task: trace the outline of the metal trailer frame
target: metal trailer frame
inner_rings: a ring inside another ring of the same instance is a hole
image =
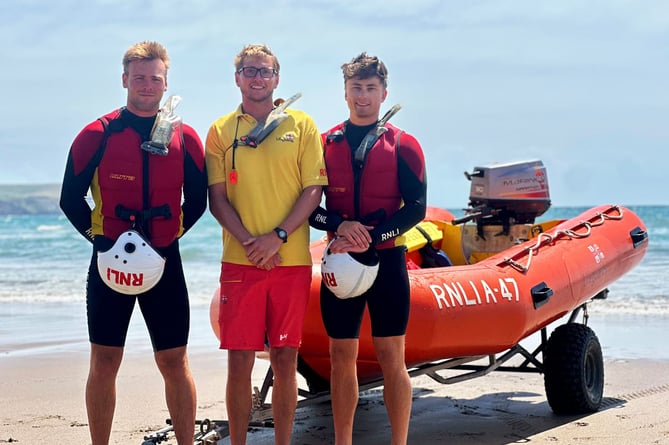
[[[494,371],[530,373],[545,373],[545,354],[549,339],[546,325],[538,331],[523,339],[524,340],[536,334],[540,334],[540,343],[532,352],[518,343],[507,350],[496,354],[451,358],[423,364],[408,370],[411,378],[424,375],[441,384],[454,384],[484,376]],[[248,428],[273,428],[271,404],[266,401],[273,382],[273,371],[269,368],[260,388],[254,386],[253,403]],[[196,421],[197,430],[194,436],[194,445],[216,445],[219,440],[229,435],[228,420],[220,420],[202,419]],[[297,409],[307,406],[330,401],[330,391],[314,391],[310,389],[298,388],[298,396]],[[587,325],[588,317],[587,304],[596,299],[606,299],[609,289],[605,289],[572,311],[566,324],[578,324]],[[159,444],[168,440],[173,431],[171,420],[166,419],[167,426],[144,437],[143,445]],[[383,378],[359,386],[359,391],[363,392],[383,385]],[[508,366],[504,364],[517,357],[523,357],[521,364]],[[439,372],[445,370],[463,371],[457,375],[443,376]],[[487,364],[476,364],[472,363],[488,358]],[[583,312],[582,322],[575,320]],[[599,358],[601,361],[601,349]]]

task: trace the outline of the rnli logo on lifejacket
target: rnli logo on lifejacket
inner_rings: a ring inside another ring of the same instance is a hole
[[[143,286],[144,278],[144,273],[132,273],[119,271],[108,267],[107,270],[107,278],[108,282],[123,286],[138,287]]]
[[[338,286],[336,277],[334,273],[322,272],[321,271],[322,280],[325,285],[329,288],[337,287]]]

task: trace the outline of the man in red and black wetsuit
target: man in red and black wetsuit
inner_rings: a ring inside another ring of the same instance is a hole
[[[153,153],[142,149],[142,143],[149,141],[163,95],[167,88],[168,53],[158,42],[142,42],[130,47],[124,55],[122,82],[127,91],[127,105],[87,125],[75,139],[69,153],[61,193],[61,208],[73,225],[94,246],[87,281],[87,312],[91,357],[86,393],[86,401],[92,445],[108,444],[114,415],[116,376],[121,363],[129,323],[135,304],[139,304],[151,338],[157,365],[165,381],[167,403],[178,444],[193,444],[196,403],[196,390],[189,366],[186,352],[190,321],[188,296],[179,249],[178,240],[201,216],[206,209],[207,187],[203,144],[193,128],[184,124],[177,126],[163,153]],[[166,260],[163,275],[155,287],[134,296],[115,291],[102,280],[97,269],[97,253],[109,250],[121,233],[131,228],[133,217],[137,228]],[[85,198],[90,188],[93,201],[92,210]]]
[[[412,396],[412,389],[405,363],[405,333],[408,322],[410,292],[404,247],[395,247],[394,239],[422,220],[426,211],[426,181],[424,156],[420,145],[414,137],[387,122],[384,130],[378,131],[380,107],[387,95],[387,68],[378,58],[363,53],[342,66],[345,83],[345,96],[350,112],[349,119],[323,135],[326,165],[329,184],[325,190],[325,210],[321,206],[309,217],[312,227],[328,231],[330,238],[337,237],[330,247],[332,253],[376,251],[380,260],[377,278],[370,289],[357,298],[339,299],[322,283],[320,293],[321,313],[330,341],[331,375],[331,391],[336,445],[351,444],[354,416],[359,393],[356,370],[359,331],[364,310],[368,306],[371,321],[373,342],[384,377],[384,397],[392,431],[392,445],[405,444],[407,440]],[[361,143],[370,132],[381,135],[367,150],[361,149]]]

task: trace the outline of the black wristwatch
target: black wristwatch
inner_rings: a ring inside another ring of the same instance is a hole
[[[282,241],[284,243],[286,243],[288,239],[288,235],[286,231],[283,229],[279,227],[277,227],[273,230]]]

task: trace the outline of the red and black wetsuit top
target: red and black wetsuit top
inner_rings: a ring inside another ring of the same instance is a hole
[[[375,227],[370,233],[373,245],[378,249],[393,247],[395,238],[408,230],[424,218],[426,210],[426,177],[424,156],[418,140],[390,124],[386,124],[387,131],[381,135],[361,162],[355,160],[354,154],[364,137],[376,124],[362,127],[353,125],[348,121],[333,128],[323,135],[328,184],[325,189],[326,209],[319,207],[311,215],[309,224],[318,229],[334,232],[344,220],[355,220]]]
[[[149,140],[155,117],[146,118],[137,116],[123,108],[106,115],[86,126],[75,139],[69,153],[61,191],[60,206],[75,228],[90,240],[97,235],[102,235],[113,240],[130,227],[129,214],[139,215],[140,228],[156,248],[170,245],[194,224],[206,210],[207,184],[203,145],[196,132],[189,126],[182,124],[174,133],[166,156],[150,153],[141,149],[142,142]],[[92,210],[86,198],[89,188],[93,199]]]

